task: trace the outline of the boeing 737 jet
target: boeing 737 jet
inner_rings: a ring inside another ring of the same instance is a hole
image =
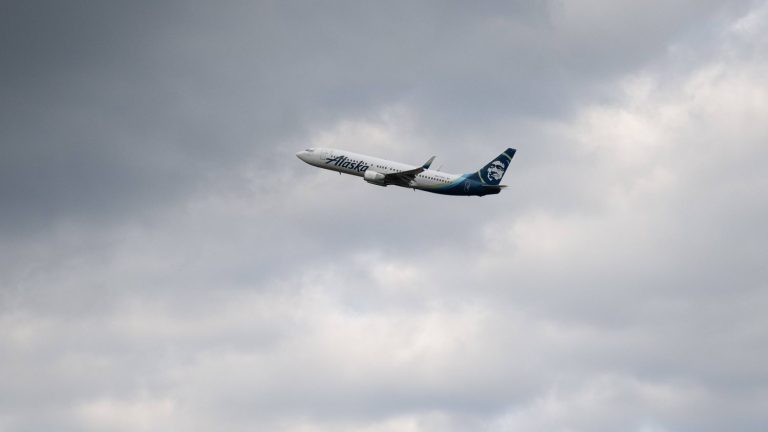
[[[378,158],[330,148],[309,148],[296,154],[299,159],[314,166],[361,177],[368,183],[381,186],[393,185],[447,195],[472,196],[482,196],[490,194],[497,194],[506,186],[499,184],[515,153],[515,149],[509,148],[478,171],[462,175],[450,174],[429,169],[435,157],[434,156],[421,166],[412,166]]]

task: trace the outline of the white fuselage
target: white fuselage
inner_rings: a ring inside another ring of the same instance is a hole
[[[297,157],[308,164],[318,167],[356,176],[363,177],[366,171],[373,171],[383,174],[395,173],[410,170],[418,167],[402,163],[330,148],[312,148],[297,153]],[[416,175],[407,187],[431,191],[438,188],[451,186],[461,180],[462,176],[429,169],[427,169]]]

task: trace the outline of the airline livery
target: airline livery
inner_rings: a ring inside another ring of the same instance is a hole
[[[368,183],[381,186],[395,185],[440,194],[466,196],[482,196],[490,194],[497,194],[506,186],[499,184],[515,153],[515,149],[509,148],[478,171],[462,175],[450,174],[429,169],[435,157],[431,157],[426,163],[417,167],[378,158],[330,148],[309,148],[296,154],[299,159],[314,166],[361,177]]]

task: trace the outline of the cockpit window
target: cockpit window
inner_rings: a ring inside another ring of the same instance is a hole
[[[314,152],[314,148],[308,148],[310,149],[306,149],[305,151],[310,152]]]

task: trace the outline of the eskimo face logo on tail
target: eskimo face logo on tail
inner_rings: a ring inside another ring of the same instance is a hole
[[[503,176],[506,168],[505,164],[500,160],[496,160],[491,163],[487,169],[486,177],[490,181],[500,181]]]
[[[362,161],[357,161],[351,160],[345,156],[338,156],[334,157],[326,157],[326,164],[348,169],[359,172],[364,172],[370,167]]]

